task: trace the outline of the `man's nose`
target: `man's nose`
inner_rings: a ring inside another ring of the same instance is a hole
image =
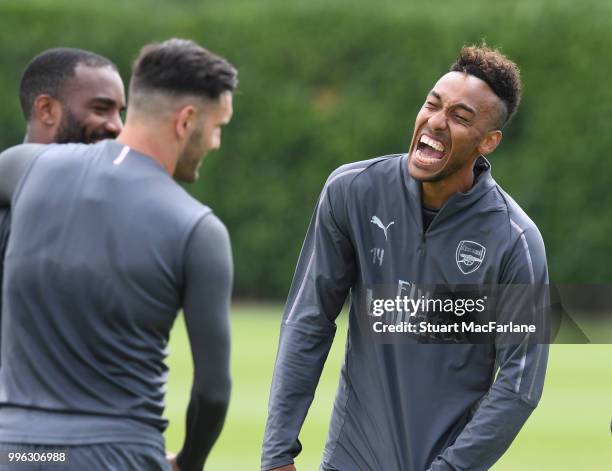
[[[105,127],[108,132],[113,134],[116,136],[120,133],[123,127],[123,124],[120,116],[118,112],[114,116],[105,123]]]
[[[429,117],[428,122],[429,125],[432,130],[442,130],[446,129],[447,125],[447,120],[445,110],[442,109],[437,111]]]

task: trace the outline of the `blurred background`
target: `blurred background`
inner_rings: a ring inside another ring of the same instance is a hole
[[[416,113],[432,85],[447,70],[462,45],[486,40],[488,46],[499,47],[520,65],[524,82],[524,99],[514,120],[504,131],[504,142],[491,157],[494,176],[538,225],[546,244],[551,280],[556,283],[610,283],[612,279],[612,157],[612,78],[612,3],[605,0],[568,1],[520,0],[512,2],[466,1],[413,2],[351,0],[199,0],[152,1],[2,0],[0,4],[0,148],[22,142],[25,124],[18,105],[18,84],[23,68],[35,54],[50,47],[69,46],[94,50],[116,62],[127,86],[132,61],[143,44],[176,36],[193,39],[228,59],[239,69],[240,89],[235,97],[233,122],[224,130],[222,150],[207,156],[199,182],[186,188],[197,198],[214,209],[230,230],[235,258],[235,308],[232,313],[234,393],[227,425],[206,469],[213,470],[257,469],[282,306],[316,198],[328,174],[340,164],[407,150]],[[612,464],[610,432],[612,380],[612,347],[588,345],[553,346],[543,402],[495,470],[605,470]],[[344,345],[345,316],[341,316],[336,342],[303,434],[304,452],[297,462],[301,471],[317,470],[324,440]],[[184,414],[191,382],[190,355],[181,317],[172,333],[167,417],[172,421],[166,436],[169,449],[178,450],[182,442]]]

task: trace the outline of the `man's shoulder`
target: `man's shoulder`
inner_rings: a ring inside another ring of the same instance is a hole
[[[173,187],[176,197],[176,206],[191,214],[196,214],[196,217],[209,214],[214,215],[212,209],[208,206],[197,199],[189,193],[181,186],[177,183],[175,181]]]
[[[13,158],[20,158],[27,155],[32,154],[36,155],[44,150],[46,146],[41,144],[26,143],[13,146],[0,153],[0,159]]]
[[[495,185],[494,194],[504,209],[508,216],[509,224],[516,226],[523,231],[528,229],[538,231],[537,225],[523,209],[515,199],[497,184]]]
[[[22,144],[11,147],[0,153],[0,167],[3,173],[11,173],[23,171],[22,169],[28,167],[33,160],[34,160],[46,150],[47,146],[40,144]]]
[[[139,197],[136,212],[145,214],[149,217],[156,219],[166,225],[183,228],[189,232],[204,216],[210,215],[213,211],[210,207],[203,203],[193,196],[184,188],[171,178],[163,178],[155,179],[155,184],[146,184],[146,180],[137,188],[142,188],[143,194]],[[146,198],[141,197],[146,194]]]
[[[333,171],[328,178],[326,183],[326,187],[333,185],[349,185],[360,177],[366,174],[369,176],[376,175],[383,175],[388,172],[395,170],[398,160],[405,154],[392,154],[373,158],[366,160],[358,161],[342,165]]]
[[[17,189],[21,181],[36,160],[45,151],[46,146],[35,144],[24,144],[12,147],[0,153],[0,201],[3,206],[8,205]]]
[[[496,183],[493,194],[504,209],[507,228],[509,247],[514,247],[518,244],[519,245],[527,244],[528,248],[536,249],[544,251],[544,243],[543,238],[536,224],[531,218],[523,209],[516,200],[498,185]]]
[[[210,208],[199,201],[169,175],[167,171],[152,157],[122,144],[114,140],[107,140],[94,144],[74,148],[74,152],[82,152],[88,155],[83,159],[84,165],[88,165],[92,162],[97,161],[90,175],[92,179],[92,183],[100,186],[100,193],[105,194],[108,188],[116,188],[119,194],[110,196],[110,198],[124,198],[132,203],[134,207],[146,212],[152,211],[169,220],[179,221],[197,219],[202,215],[211,212]]]

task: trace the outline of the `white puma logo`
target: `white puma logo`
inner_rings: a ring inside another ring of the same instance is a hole
[[[384,233],[386,241],[388,239],[387,236],[387,231],[390,226],[394,224],[394,221],[391,221],[386,227],[378,216],[373,216],[370,222],[376,225],[382,229]]]

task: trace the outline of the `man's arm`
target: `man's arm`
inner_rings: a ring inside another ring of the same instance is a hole
[[[331,184],[332,177],[324,188],[310,224],[300,256],[283,317],[279,345],[270,394],[267,425],[265,431],[262,454],[262,471],[280,468],[290,470],[294,458],[302,451],[298,436],[311,402],[334,337],[336,327],[335,320],[341,310],[349,290],[354,281],[355,271],[354,251],[351,242],[341,227],[346,225],[342,222],[343,205],[339,187]]]
[[[214,214],[207,214],[195,227],[189,239],[185,254],[185,286],[183,294],[183,309],[194,362],[194,378],[187,414],[185,443],[175,460],[181,471],[201,471],[205,461],[223,426],[228,406],[231,386],[230,371],[230,336],[229,311],[233,273],[232,257],[229,238],[226,228]]]
[[[495,381],[478,406],[473,416],[452,445],[437,457],[430,467],[430,471],[487,470],[500,458],[510,445],[538,403],[542,393],[548,355],[548,345],[544,344],[544,337],[540,335],[536,341],[527,334],[519,344],[504,341],[496,342],[496,365],[499,369]],[[547,292],[548,277],[544,245],[540,235],[534,226],[524,231],[514,224],[512,229],[518,232],[518,238],[503,272],[501,283],[518,286],[501,289],[508,295],[503,297],[501,310],[513,306],[521,319],[531,319],[539,328],[546,324],[546,319],[537,318],[545,312],[548,301]]]
[[[33,162],[45,149],[45,145],[35,144],[22,144],[8,149],[0,154],[0,207],[5,207],[10,206],[12,197],[17,189],[21,180],[27,172]]]
[[[3,278],[3,272],[4,260],[10,227],[10,208],[11,201],[21,181],[36,158],[41,154],[45,147],[41,145],[30,144],[12,147],[0,154],[0,313],[1,315],[2,299],[1,289]]]
[[[0,208],[0,340],[1,338],[1,325],[2,297],[1,288],[3,281],[4,258],[8,242],[8,238],[10,229],[10,208]],[[0,359],[0,366],[1,364],[1,357]]]

